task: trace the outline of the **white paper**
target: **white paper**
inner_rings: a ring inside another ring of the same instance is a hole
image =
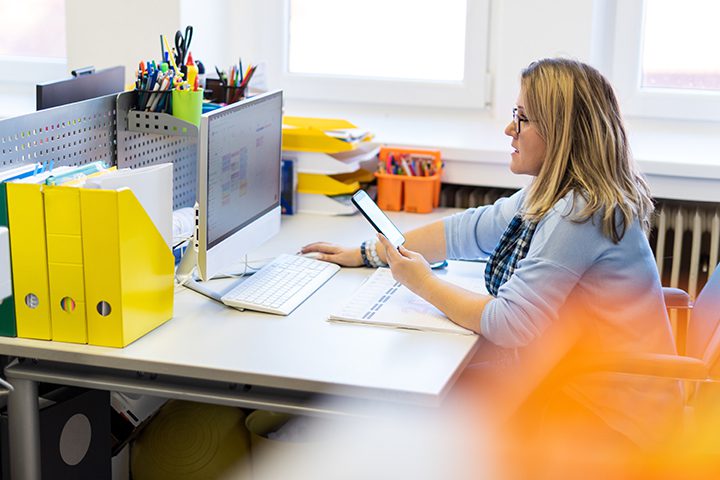
[[[353,294],[350,300],[340,312],[331,315],[329,320],[336,321],[380,325],[384,326],[470,335],[475,333],[456,324],[447,318],[441,311],[394,280],[389,268],[380,268]],[[480,280],[476,289],[469,284],[467,277],[453,279],[452,275],[446,275],[445,279],[469,289],[476,290],[481,289],[484,283]]]
[[[155,165],[133,169],[123,169],[110,172],[100,176],[88,178],[85,183],[84,188],[97,188],[107,190],[116,190],[120,188],[130,188],[170,248],[172,248],[172,224],[173,218],[172,214],[173,188],[173,167],[171,163],[164,163]]]

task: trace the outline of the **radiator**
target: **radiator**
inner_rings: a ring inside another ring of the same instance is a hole
[[[717,265],[720,246],[720,204],[688,204],[659,200],[657,207],[653,228],[650,239],[655,253],[657,266],[661,276],[663,285],[684,289],[694,299]]]
[[[720,205],[658,200],[650,234],[650,242],[663,285],[683,289],[694,299],[718,264],[720,245]],[[499,198],[512,195],[516,190],[443,184],[441,195],[440,206],[447,207],[466,208],[490,204]]]

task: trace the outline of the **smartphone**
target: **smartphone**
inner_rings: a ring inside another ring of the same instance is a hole
[[[390,220],[371,198],[370,198],[364,190],[360,190],[352,196],[352,202],[355,206],[372,225],[376,230],[384,235],[390,242],[396,248],[405,243],[405,239],[400,231]]]

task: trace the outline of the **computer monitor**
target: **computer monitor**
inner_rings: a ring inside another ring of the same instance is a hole
[[[125,66],[117,66],[99,70],[89,69],[81,71],[75,76],[59,80],[51,81],[36,85],[36,110],[41,110],[67,104],[90,99],[115,93],[121,93],[124,89]]]
[[[199,138],[198,190],[197,271],[201,280],[207,280],[235,265],[250,251],[259,246],[279,231],[281,215],[280,199],[281,175],[282,92],[276,91],[256,96],[204,114],[201,119]]]

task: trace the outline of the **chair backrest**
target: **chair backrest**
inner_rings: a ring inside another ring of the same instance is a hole
[[[696,300],[693,307],[688,330],[686,353],[687,355],[701,359],[714,369],[720,356],[720,299],[720,264],[708,280]]]

